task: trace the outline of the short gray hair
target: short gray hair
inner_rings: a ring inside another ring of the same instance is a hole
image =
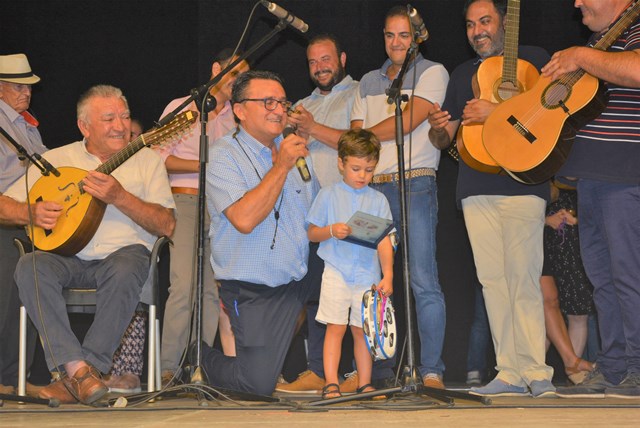
[[[113,97],[121,99],[124,103],[126,108],[129,109],[127,99],[119,88],[109,85],[100,84],[92,87],[82,94],[79,99],[77,105],[77,119],[87,123],[87,108],[90,99],[95,97],[108,98]]]

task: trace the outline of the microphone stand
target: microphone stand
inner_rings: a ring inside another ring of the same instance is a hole
[[[202,357],[202,312],[204,265],[204,244],[205,232],[204,228],[205,210],[206,165],[208,160],[208,137],[206,133],[208,111],[204,108],[200,111],[201,125],[201,130],[199,154],[199,173],[197,231],[196,287],[194,311],[195,323],[195,339],[192,345],[186,348],[195,347],[193,355],[195,357],[194,361],[190,361],[192,365],[190,382],[196,384],[205,384],[201,361]],[[278,33],[287,27],[288,23],[282,18],[273,29],[252,47],[240,55],[224,69],[205,84],[191,90],[188,98],[171,112],[166,115],[157,122],[155,126],[160,127],[170,122],[173,118],[193,101],[204,106],[207,102],[207,98],[211,99],[209,92],[210,88],[216,84],[239,63],[252,54]],[[256,395],[237,392],[232,392],[237,395],[249,397],[248,399],[255,400]],[[272,397],[264,397],[264,401],[272,401]],[[215,108],[215,104],[210,108]]]
[[[194,311],[195,313],[195,341],[197,349],[196,360],[193,364],[191,376],[191,383],[202,384],[206,382],[204,374],[201,367],[202,343],[202,318],[203,288],[204,268],[206,261],[204,260],[205,222],[205,205],[206,167],[208,160],[208,137],[207,133],[208,113],[216,108],[217,100],[207,92],[201,94],[202,98],[195,97],[195,103],[200,113],[200,120],[201,130],[199,144],[199,160],[198,193],[197,241],[198,245],[197,251],[196,274],[196,290]]]
[[[486,405],[491,404],[491,400],[486,397],[477,396],[462,392],[433,388],[424,386],[415,364],[413,304],[412,303],[412,291],[410,286],[409,253],[408,239],[409,235],[407,213],[407,202],[405,172],[403,123],[401,103],[409,100],[408,95],[401,93],[403,79],[409,65],[414,59],[418,46],[414,41],[410,45],[403,64],[397,76],[385,93],[388,97],[388,104],[395,103],[395,138],[397,147],[398,169],[398,180],[400,192],[400,213],[403,285],[405,296],[405,312],[407,331],[407,363],[403,369],[402,379],[403,385],[398,387],[394,387],[340,397],[309,402],[307,406],[320,406],[375,397],[382,395],[392,395],[398,393],[406,393],[423,394],[450,405],[454,405],[454,398],[476,401]]]
[[[0,133],[10,144],[14,146],[18,153],[18,158],[21,160],[29,159],[27,160],[38,168],[43,176],[49,176],[51,172],[56,176],[60,176],[60,172],[38,153],[34,152],[31,156],[24,147],[20,144],[8,133],[0,125]],[[26,386],[23,379],[19,377],[18,382],[18,395],[8,394],[0,394],[0,408],[3,404],[3,400],[21,403],[41,404],[50,407],[58,407],[60,403],[57,399],[43,399],[30,397],[25,394]],[[21,341],[18,345],[26,352],[27,344]],[[23,307],[21,311],[25,310]]]

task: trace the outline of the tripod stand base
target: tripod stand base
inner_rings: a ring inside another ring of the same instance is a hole
[[[346,396],[320,400],[310,402],[305,405],[310,406],[323,406],[327,405],[367,399],[382,395],[392,396],[398,394],[407,394],[424,395],[453,406],[455,398],[479,402],[485,405],[491,405],[491,398],[474,395],[464,392],[427,387],[413,379],[403,386],[383,389]]]

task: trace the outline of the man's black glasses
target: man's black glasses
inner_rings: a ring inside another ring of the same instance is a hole
[[[281,104],[285,112],[291,107],[292,103],[286,100],[279,100],[275,98],[247,98],[237,101],[240,103],[247,101],[259,101],[264,103],[265,110],[272,111],[276,109],[278,104]]]

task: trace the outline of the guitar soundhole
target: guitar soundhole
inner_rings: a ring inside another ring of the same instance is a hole
[[[571,96],[571,88],[568,86],[558,81],[554,81],[546,88],[542,95],[542,104],[545,108],[550,109],[555,109],[563,106],[568,98]]]
[[[504,101],[511,98],[516,95],[522,92],[522,88],[518,85],[510,81],[503,81],[497,88],[495,95],[496,99],[500,102]]]

